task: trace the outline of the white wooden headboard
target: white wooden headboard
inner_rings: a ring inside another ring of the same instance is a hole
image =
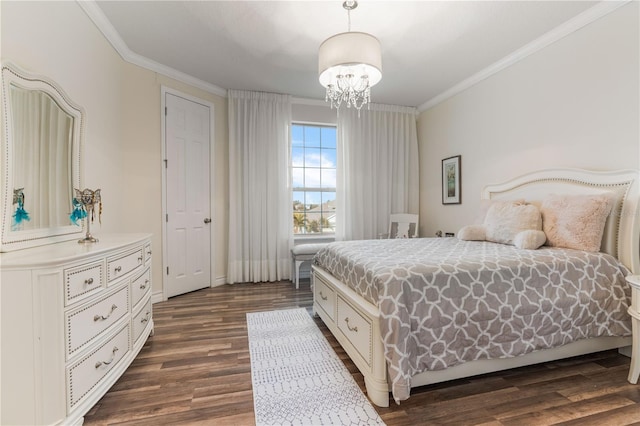
[[[518,199],[522,198],[531,203],[540,206],[544,198],[550,194],[588,194],[609,193],[614,195],[616,201],[605,226],[601,250],[616,257],[635,274],[640,274],[640,214],[639,207],[640,185],[639,180],[640,174],[639,170],[625,170],[601,172],[573,169],[549,169],[526,174],[504,183],[485,186],[481,194],[483,199]]]

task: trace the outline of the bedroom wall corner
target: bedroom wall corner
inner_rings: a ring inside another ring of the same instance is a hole
[[[97,237],[104,233],[129,232],[146,232],[154,234],[153,294],[162,293],[162,217],[160,99],[162,84],[215,103],[215,131],[212,142],[216,163],[211,167],[215,177],[214,245],[213,282],[218,282],[226,276],[227,206],[228,202],[227,161],[227,112],[226,99],[178,82],[124,61],[76,2],[41,2],[0,2],[1,13],[0,60],[12,62],[28,71],[49,77],[58,83],[73,100],[84,107],[86,114],[85,142],[83,156],[85,167],[83,187],[101,188],[104,206],[101,225],[96,222],[92,230]]]
[[[420,163],[420,211],[421,235],[433,236],[436,231],[455,232],[476,219],[481,189],[488,184],[498,183],[535,170],[564,167],[603,170],[640,168],[640,61],[639,2],[631,2],[447,100],[421,113],[418,120],[418,132]],[[462,155],[462,205],[441,205],[441,160],[454,155]]]

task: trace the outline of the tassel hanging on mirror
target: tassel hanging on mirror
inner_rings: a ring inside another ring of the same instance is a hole
[[[14,189],[13,194],[13,204],[17,204],[16,210],[13,215],[13,219],[12,230],[17,230],[24,221],[29,221],[30,219],[29,214],[24,208],[25,197],[24,192],[24,188],[20,188],[18,189]]]

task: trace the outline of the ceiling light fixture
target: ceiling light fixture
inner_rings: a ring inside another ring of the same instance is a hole
[[[350,12],[358,6],[357,1],[350,0],[343,2],[343,8],[347,10],[348,18],[348,32],[337,34],[327,39],[319,47],[319,81],[326,89],[326,96],[325,100],[337,109],[344,103],[349,107],[353,106],[359,111],[365,105],[370,104],[370,88],[379,82],[382,76],[381,49],[379,40],[370,34],[359,32],[351,32],[351,25]]]

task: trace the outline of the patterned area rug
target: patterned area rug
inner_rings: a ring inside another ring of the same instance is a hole
[[[295,309],[253,313],[247,313],[247,319],[256,425],[384,425],[379,416],[305,309]]]

